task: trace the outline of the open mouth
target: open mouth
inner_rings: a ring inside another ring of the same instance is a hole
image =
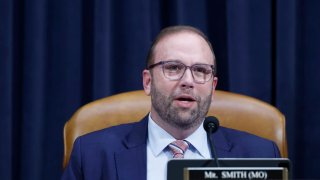
[[[193,96],[184,95],[183,96],[179,96],[176,98],[175,99],[175,100],[180,101],[188,102],[192,102],[196,101],[195,98],[191,97]]]
[[[175,100],[177,107],[183,108],[184,109],[188,109],[192,108],[195,104],[196,100],[194,97],[187,95],[183,95],[176,97]]]

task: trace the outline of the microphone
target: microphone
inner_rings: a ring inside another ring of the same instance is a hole
[[[204,128],[207,133],[207,140],[210,146],[211,156],[213,159],[214,157],[217,167],[220,167],[219,161],[215,151],[213,139],[211,138],[211,134],[215,133],[218,130],[219,126],[219,121],[216,117],[212,116],[205,118],[203,125]]]

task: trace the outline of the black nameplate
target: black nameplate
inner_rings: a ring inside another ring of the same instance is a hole
[[[189,168],[184,168],[184,180],[199,180],[222,179],[228,179],[226,180],[235,179],[262,179],[266,180],[273,179],[284,179],[284,180],[288,179],[288,172],[287,168],[279,167],[187,167]]]

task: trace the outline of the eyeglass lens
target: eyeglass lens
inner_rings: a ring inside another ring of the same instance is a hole
[[[186,66],[185,64],[178,62],[164,62],[162,68],[163,66],[163,70],[164,74],[168,79],[173,80],[177,80],[181,78],[184,74],[187,68],[189,67],[192,73],[193,77],[196,82],[203,83],[211,79],[212,75],[212,71],[211,65],[201,64],[195,64],[191,66]]]

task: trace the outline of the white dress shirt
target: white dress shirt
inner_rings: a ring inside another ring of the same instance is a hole
[[[168,144],[176,140],[176,139],[163,129],[155,123],[152,119],[149,113],[148,126],[147,153],[147,180],[166,180],[167,172],[167,164],[168,160],[172,159],[172,152],[167,148]],[[187,150],[184,155],[184,159],[202,159],[206,158],[206,159],[210,158],[209,146],[207,142],[207,138],[205,130],[203,129],[203,125],[200,125],[198,129],[188,137],[185,139],[191,144]]]

